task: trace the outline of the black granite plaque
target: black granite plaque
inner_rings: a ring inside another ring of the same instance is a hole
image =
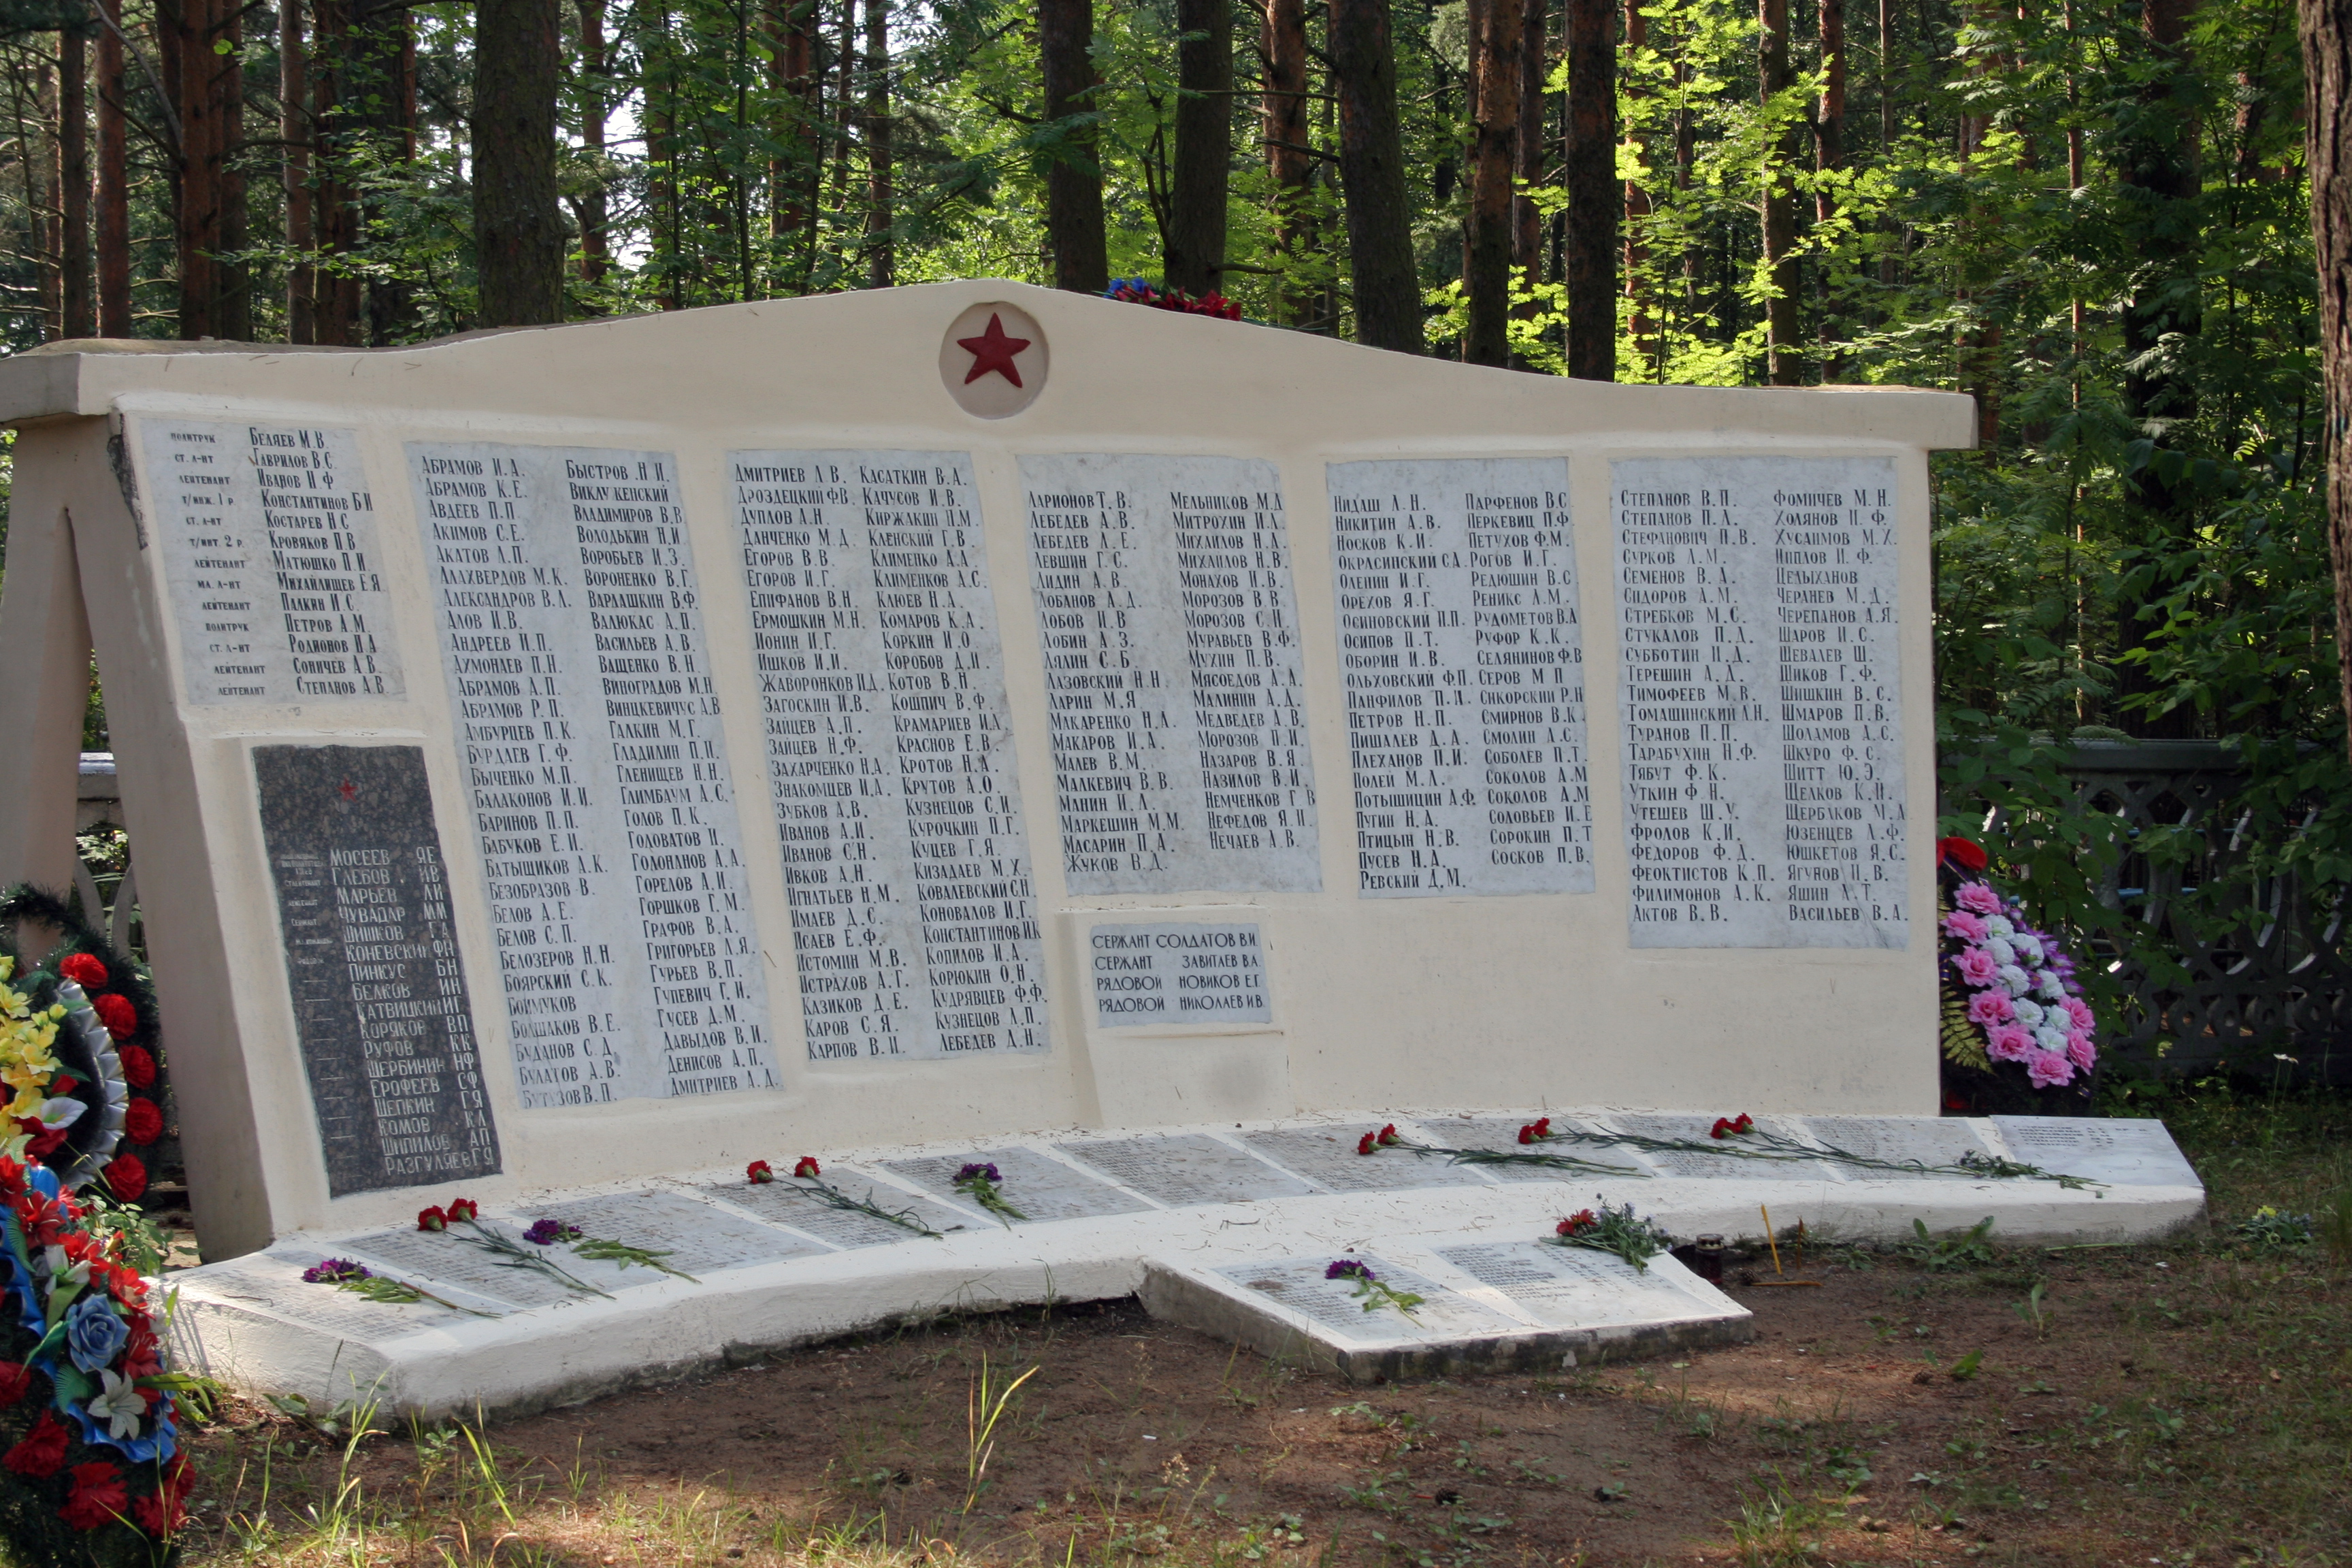
[[[279,911],[293,1008],[332,1195],[427,1184],[499,1172],[501,1157],[488,1106],[422,752],[417,747],[262,746],[254,752],[260,818]]]

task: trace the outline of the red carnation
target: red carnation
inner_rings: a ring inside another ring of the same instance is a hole
[[[185,1520],[185,1511],[178,1497],[160,1493],[139,1498],[132,1502],[132,1514],[138,1524],[148,1532],[160,1538],[169,1537],[177,1531]]]
[[[792,1173],[795,1178],[816,1178],[821,1176],[821,1168],[817,1160],[814,1157],[804,1155],[800,1158]]]
[[[135,1009],[128,999],[117,994],[107,994],[91,998],[91,1007],[110,1036],[119,1040],[127,1038],[139,1031]]]
[[[1975,843],[1963,837],[1952,837],[1939,839],[1935,847],[1939,864],[1948,864],[1964,874],[1982,873],[1990,863],[1987,852]]]
[[[37,1160],[44,1159],[68,1140],[68,1129],[63,1126],[48,1128],[39,1118],[20,1117],[14,1120],[17,1129],[30,1137],[26,1152]]]
[[[1386,1124],[1381,1128],[1378,1136],[1378,1142],[1383,1147],[1394,1144],[1400,1140],[1394,1124]]]
[[[472,1200],[462,1197],[451,1200],[446,1208],[446,1218],[450,1223],[476,1221],[478,1216],[478,1205]]]
[[[1360,1140],[1357,1152],[1360,1155],[1370,1156],[1375,1152],[1378,1143],[1378,1133],[1367,1131]]]
[[[1583,1229],[1596,1226],[1598,1222],[1593,1211],[1588,1208],[1560,1220],[1556,1227],[1556,1234],[1564,1237],[1570,1237]]]
[[[30,1369],[23,1363],[0,1362],[0,1407],[13,1406],[22,1401],[28,1391],[32,1373]]]
[[[1551,1136],[1551,1119],[1548,1116],[1538,1119],[1533,1125],[1538,1140],[1547,1139]]]
[[[134,1089],[146,1089],[153,1084],[156,1075],[156,1064],[153,1057],[146,1048],[135,1046],[124,1046],[118,1051],[126,1082]]]
[[[751,1163],[746,1169],[747,1180],[753,1184],[772,1184],[775,1179],[772,1168],[770,1163],[763,1160],[757,1160]]]
[[[148,1190],[149,1175],[143,1163],[135,1154],[121,1152],[115,1155],[102,1172],[110,1189],[118,1199],[125,1203],[135,1203]]]
[[[439,1232],[446,1230],[450,1215],[443,1209],[436,1205],[428,1207],[419,1212],[417,1218],[417,1227],[420,1231]]]
[[[60,1516],[78,1530],[92,1531],[124,1516],[129,1500],[119,1467],[105,1460],[94,1460],[72,1468],[72,1490]]]
[[[79,985],[87,991],[94,991],[109,984],[109,972],[105,964],[94,955],[77,952],[66,957],[58,965],[60,976]]]
[[[47,1479],[62,1468],[69,1439],[68,1430],[57,1418],[54,1411],[45,1409],[25,1438],[0,1456],[0,1468],[33,1479]]]
[[[129,1100],[125,1115],[125,1133],[134,1143],[148,1144],[156,1142],[163,1132],[163,1119],[160,1108],[151,1100],[134,1097]]]
[[[1522,1145],[1532,1144],[1538,1140],[1534,1124],[1523,1124],[1517,1131],[1517,1141]]]

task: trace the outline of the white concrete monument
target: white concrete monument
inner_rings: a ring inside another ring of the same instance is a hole
[[[92,643],[103,675],[205,1254],[228,1268],[212,1320],[239,1321],[252,1377],[302,1360],[289,1260],[343,1250],[488,1293],[446,1247],[394,1239],[421,1205],[459,1191],[517,1220],[573,1215],[600,1236],[673,1237],[700,1284],[624,1268],[625,1302],[732,1292],[752,1321],[849,1327],[956,1296],[955,1271],[1028,1259],[1000,1279],[1016,1296],[1037,1258],[1136,1289],[1177,1215],[1266,1204],[1391,1229],[1430,1279],[1486,1277],[1402,1238],[1479,1216],[1501,1195],[1559,1206],[1558,1181],[1353,1147],[1362,1123],[1452,1111],[1446,1138],[1507,1131],[1526,1106],[1589,1107],[1593,1139],[1720,1113],[1932,1117],[1936,1109],[1927,452],[1971,439],[1966,398],[1897,389],[1812,392],[1613,386],[1476,369],[999,282],[959,283],[478,335],[405,350],[82,342],[0,363],[0,416],[18,429],[0,656],[0,879],[68,879],[75,752]],[[2020,1212],[2048,1226],[2088,1204],[2111,1229],[2177,1219],[2186,1173],[2139,1133],[2050,1144],[2156,1205],[2038,1190]],[[854,1185],[945,1238],[899,1242],[885,1221],[726,1174],[751,1160],[860,1150]],[[1696,1212],[1737,1186],[1726,1161],[1580,1144],[1592,1163]],[[449,1309],[335,1302],[335,1321],[385,1352],[414,1339],[486,1334],[486,1356],[539,1307],[492,1331]],[[1867,1177],[1874,1224],[2019,1184]],[[970,1160],[1008,1162],[1040,1212],[1018,1227],[977,1206],[952,1179]],[[1948,1165],[1952,1138],[1839,1124],[1856,1143],[1923,1149]],[[759,1319],[760,1291],[786,1289],[805,1312]]]

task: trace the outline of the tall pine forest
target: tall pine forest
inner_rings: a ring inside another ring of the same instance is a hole
[[[1936,465],[1939,731],[1948,824],[1980,821],[1987,801],[2063,805],[2057,743],[2102,737],[2225,739],[2255,773],[2283,854],[2340,881],[2352,862],[2324,480],[2328,457],[2296,6],[2278,0],[0,0],[0,294],[10,350],[84,335],[391,346],[499,323],[596,318],[988,275],[1094,292],[1122,278],[1236,303],[1247,325],[1204,319],[1199,331],[1292,331],[1556,376],[1703,384],[1891,384],[1963,390],[1979,400],[1980,446]],[[1139,428],[1171,418],[1140,362],[1123,381]]]

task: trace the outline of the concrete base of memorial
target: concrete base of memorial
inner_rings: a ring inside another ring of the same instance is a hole
[[[677,1274],[544,1251],[595,1294],[502,1259],[464,1237],[404,1228],[285,1237],[265,1251],[172,1276],[181,1303],[173,1324],[186,1364],[239,1389],[430,1415],[519,1412],[561,1405],[824,1339],[948,1313],[1139,1295],[1155,1312],[1361,1380],[1455,1369],[1549,1367],[1746,1338],[1747,1311],[1664,1257],[1640,1274],[1604,1254],[1538,1245],[1563,1215],[1601,1202],[1632,1204],[1677,1235],[1750,1236],[1802,1220],[1815,1237],[1893,1239],[1994,1220],[1997,1240],[2050,1243],[2147,1239],[2181,1227],[2203,1211],[2203,1188],[2158,1122],[2053,1119],[1761,1118],[1764,1131],[1824,1151],[1821,1160],[1767,1161],[1608,1141],[1612,1135],[1704,1140],[1710,1116],[1553,1110],[1554,1127],[1588,1137],[1544,1148],[1604,1167],[1591,1173],[1453,1162],[1396,1149],[1358,1156],[1362,1122],[1290,1121],[820,1153],[828,1184],[940,1232],[936,1237],[834,1205],[791,1180],[754,1186],[736,1169],[550,1194],[481,1216],[504,1235],[552,1216],[597,1237],[664,1252]],[[1526,1111],[1395,1117],[1405,1142],[1457,1149],[1508,1149]],[[439,1300],[385,1305],[299,1277],[326,1257],[352,1258]],[[1322,1269],[1350,1256],[1424,1300],[1412,1316],[1362,1306]],[[1007,1224],[954,1189],[954,1173],[974,1160],[999,1167],[1004,1200],[1028,1217]],[[2026,1163],[2091,1184],[1948,1173],[1967,1153]]]

